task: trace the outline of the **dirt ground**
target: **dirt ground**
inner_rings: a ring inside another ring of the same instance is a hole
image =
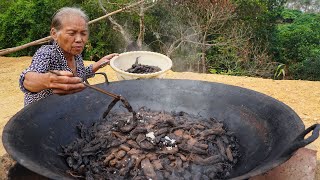
[[[254,90],[265,94],[275,98],[283,102],[292,108],[302,119],[306,127],[308,127],[316,123],[320,123],[320,81],[316,82],[295,80],[274,80],[257,78],[245,77],[226,76],[222,75],[202,74],[187,72],[181,73],[170,71],[166,74],[165,78],[176,79],[187,79],[208,81],[212,82],[216,82],[238,86]],[[0,138],[0,157],[3,156],[6,152],[2,145],[2,130],[9,119],[21,109],[23,108],[23,95],[18,86],[19,74],[31,63],[31,57],[22,57],[16,58],[0,57]],[[320,138],[307,147],[318,151],[317,159],[318,163],[316,179],[320,180]],[[115,72],[108,66],[100,70],[108,73],[107,74],[110,81],[117,81]],[[103,82],[103,79],[96,78],[90,82],[93,83]],[[86,62],[85,64],[90,64],[90,62]],[[1,178],[1,169],[0,171],[0,180]]]

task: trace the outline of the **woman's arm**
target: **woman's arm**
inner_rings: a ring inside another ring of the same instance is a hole
[[[45,89],[52,89],[53,93],[60,94],[68,94],[80,91],[86,87],[81,83],[81,78],[73,77],[72,73],[68,71],[55,71],[60,75],[58,76],[49,72],[52,59],[54,59],[52,56],[52,48],[49,46],[43,46],[36,52],[32,59],[31,65],[27,69],[21,73],[19,81],[19,85],[21,89],[24,93],[36,93],[41,91]]]
[[[93,64],[93,66],[92,71],[95,72],[101,68],[105,66],[110,63],[110,60],[114,57],[120,55],[117,53],[112,53],[114,54],[110,54],[106,56],[105,56],[98,61]]]
[[[68,71],[55,71],[55,72],[60,75],[56,75],[52,73],[46,72],[48,73],[27,72],[25,75],[25,80],[24,78],[23,84],[24,88],[25,88],[31,92],[39,92],[45,89],[52,89],[53,93],[60,94],[69,94],[73,93],[78,92],[84,89],[86,87],[81,83],[82,79],[78,77],[74,77],[72,73]]]
[[[43,73],[31,72],[27,72],[25,75],[25,80],[24,78],[23,84],[24,88],[31,92],[40,92],[40,91],[45,89],[49,89],[48,78],[49,80],[49,73]]]

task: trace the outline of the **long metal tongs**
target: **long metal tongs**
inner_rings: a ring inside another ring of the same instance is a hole
[[[120,95],[115,94],[89,84],[89,82],[85,78],[82,82],[85,86],[95,90],[99,92],[107,95],[114,98],[114,99],[109,105],[107,109],[103,114],[103,118],[105,118],[117,102],[120,100],[128,110],[129,112],[133,113],[133,117],[134,121],[136,118],[136,114],[132,107],[126,99]],[[100,74],[104,75],[105,79],[106,79],[106,83],[109,83],[107,77],[108,76],[104,73],[100,73],[102,72],[98,73],[94,73],[96,74]],[[49,71],[49,72],[54,74],[58,76],[60,76],[62,75],[54,71],[50,70]]]
[[[121,96],[107,91],[103,89],[93,86],[88,83],[87,79],[84,79],[84,81],[82,81],[82,85],[83,84],[88,87],[100,92],[107,95],[120,100],[121,98]],[[57,72],[50,70],[49,71],[49,72],[54,74],[58,76],[60,76],[62,75]],[[106,76],[104,73],[103,74]],[[108,81],[107,82],[108,84]]]

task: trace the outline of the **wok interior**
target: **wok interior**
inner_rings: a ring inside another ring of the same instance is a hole
[[[303,123],[293,110],[282,103],[270,97],[247,89],[216,83],[186,80],[168,80],[151,79],[147,80],[136,80],[116,82],[109,85],[101,84],[97,86],[115,93],[120,94],[128,100],[135,110],[144,106],[155,111],[182,111],[192,114],[197,114],[207,118],[211,117],[224,122],[228,129],[232,131],[238,139],[242,156],[232,172],[230,177],[238,177],[256,168],[262,167],[278,158],[284,150],[290,147],[290,143],[304,128]],[[80,122],[89,125],[99,120],[106,109],[112,98],[87,88],[83,92],[65,96],[53,96],[24,108],[12,118],[5,128],[3,135],[3,140],[6,150],[20,163],[31,170],[53,179],[70,178],[65,172],[68,168],[63,158],[58,155],[61,151],[60,145],[65,145],[73,141],[77,136],[76,126]],[[127,111],[118,102],[112,112]]]

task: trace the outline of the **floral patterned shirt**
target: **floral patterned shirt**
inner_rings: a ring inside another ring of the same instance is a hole
[[[26,106],[34,102],[47,97],[53,94],[52,89],[46,89],[36,93],[28,91],[23,85],[26,73],[29,72],[45,73],[49,71],[49,70],[72,71],[68,66],[67,61],[63,54],[62,50],[57,43],[58,42],[53,41],[52,45],[44,45],[37,50],[32,59],[31,65],[25,70],[21,73],[19,81],[19,85],[20,89],[24,92],[24,105]],[[77,72],[77,76],[81,78],[89,78],[94,75],[93,70],[93,64],[85,68],[82,57],[80,54],[75,56],[76,68]]]

